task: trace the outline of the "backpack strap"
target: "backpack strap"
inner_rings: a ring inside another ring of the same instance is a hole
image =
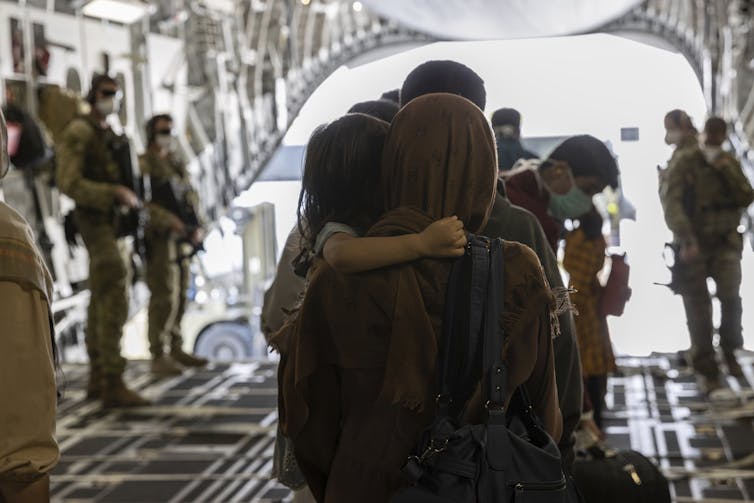
[[[483,386],[483,396],[485,400],[485,405],[491,422],[505,422],[505,413],[507,370],[502,354],[506,336],[503,328],[500,324],[500,317],[502,308],[504,287],[504,267],[503,242],[500,238],[490,242],[488,283],[484,313],[484,340],[482,364]]]
[[[469,234],[465,255],[454,262],[449,277],[447,288],[437,372],[438,377],[437,416],[458,418],[463,411],[481,376],[483,323],[489,272],[489,239]]]
[[[443,320],[441,345],[438,361],[438,374],[437,417],[459,417],[481,377],[483,377],[483,400],[491,418],[498,418],[501,423],[505,421],[507,369],[502,354],[506,335],[500,324],[504,287],[504,268],[503,243],[502,239],[490,240],[484,237],[469,235],[465,255],[454,262],[449,278],[446,296],[446,305]]]

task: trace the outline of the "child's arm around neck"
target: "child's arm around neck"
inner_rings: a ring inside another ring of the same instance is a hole
[[[419,233],[388,237],[355,237],[345,233],[336,233],[327,239],[322,252],[324,258],[332,268],[341,273],[358,273],[428,257],[437,258],[449,258],[463,255],[466,239],[462,222],[456,217],[447,217],[435,222]]]

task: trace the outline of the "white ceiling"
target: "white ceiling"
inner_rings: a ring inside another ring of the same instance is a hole
[[[620,16],[639,4],[642,0],[360,0],[372,11],[385,17],[394,19],[407,26],[443,39],[464,39],[469,40],[536,37],[564,35],[588,31]]]

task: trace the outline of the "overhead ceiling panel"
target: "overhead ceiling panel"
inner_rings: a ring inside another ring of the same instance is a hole
[[[640,0],[360,0],[372,11],[384,17],[393,19],[411,28],[444,39],[458,39],[465,40],[519,38],[564,35],[589,31],[617,18],[639,4]]]

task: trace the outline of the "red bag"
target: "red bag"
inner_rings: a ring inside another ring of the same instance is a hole
[[[14,157],[18,152],[23,131],[22,125],[20,123],[9,121],[6,122],[7,127],[8,143],[7,148],[9,157]]]
[[[625,306],[631,295],[631,290],[629,286],[629,276],[630,266],[625,262],[626,255],[611,254],[611,270],[601,298],[601,312],[603,316],[611,315],[614,316],[622,316]]]

